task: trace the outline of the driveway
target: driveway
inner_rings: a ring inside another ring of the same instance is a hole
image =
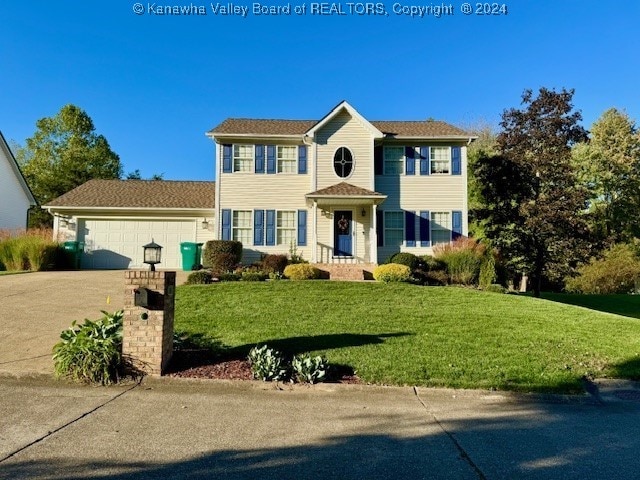
[[[52,373],[53,367],[51,356],[52,347],[59,339],[60,332],[69,326],[73,320],[83,321],[85,318],[96,319],[101,316],[100,310],[114,311],[122,308],[124,301],[124,271],[71,271],[67,272],[40,272],[0,276],[0,372],[16,375],[26,375],[42,373]],[[188,272],[178,272],[177,284],[183,282]]]

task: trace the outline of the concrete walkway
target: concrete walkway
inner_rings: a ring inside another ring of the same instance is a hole
[[[166,378],[148,379],[141,383],[105,388],[73,385],[51,379],[51,347],[72,319],[97,318],[100,309],[114,310],[122,304],[123,272],[57,272],[0,277],[0,479],[74,479],[97,478],[133,479],[164,478],[283,479],[601,479],[640,478],[640,390],[634,382],[601,381],[590,389],[593,394],[573,397],[514,395],[494,392],[346,385],[295,386],[257,382],[202,381]]]

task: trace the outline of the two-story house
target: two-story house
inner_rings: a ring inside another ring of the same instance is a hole
[[[431,253],[433,246],[467,234],[467,145],[475,138],[462,130],[441,121],[369,121],[344,100],[319,121],[239,119],[230,117],[207,133],[216,143],[216,169],[215,234],[217,238],[242,241],[244,247],[243,262],[257,261],[262,253],[288,253],[292,244],[312,263],[332,264],[339,263],[373,264],[382,262],[395,252],[404,251],[419,255]]]

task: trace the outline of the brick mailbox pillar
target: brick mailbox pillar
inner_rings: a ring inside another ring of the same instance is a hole
[[[176,272],[158,271],[125,271],[125,303],[123,323],[123,356],[129,360],[134,367],[147,374],[156,375],[162,375],[171,359],[173,349],[174,311]]]

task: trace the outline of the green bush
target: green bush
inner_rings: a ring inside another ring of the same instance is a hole
[[[185,284],[189,285],[208,284],[212,283],[212,275],[209,271],[205,270],[201,270],[190,273]]]
[[[300,263],[296,264],[288,265],[284,270],[284,275],[288,278],[292,280],[307,280],[318,279],[320,276],[320,270],[313,266],[309,264]]]
[[[480,288],[485,288],[495,283],[497,278],[496,261],[494,254],[491,250],[487,249],[486,253],[482,261],[479,273],[479,277],[478,281]]]
[[[228,272],[230,273],[223,273],[215,276],[212,280],[213,281],[218,280],[216,281],[225,282],[238,281],[241,279],[241,275],[233,272]]]
[[[413,272],[418,266],[419,262],[419,258],[415,255],[411,253],[405,252],[400,252],[395,254],[390,257],[388,263],[392,263],[404,265],[408,266]]]
[[[566,279],[566,291],[588,294],[616,294],[631,293],[637,291],[640,281],[640,257],[637,250],[633,245],[625,244],[618,244],[613,246],[605,252],[602,259],[594,259],[588,264],[578,268],[578,276]]]
[[[288,259],[286,255],[269,254],[264,257],[261,262],[261,267],[264,272],[269,274],[274,273],[278,273],[282,274],[284,270],[288,264]]]
[[[507,293],[507,289],[501,285],[499,284],[491,284],[486,286],[482,287],[482,290],[489,292],[496,293]]]
[[[265,281],[268,276],[268,275],[263,272],[259,271],[244,271],[241,275],[241,281]]]
[[[308,383],[312,384],[322,382],[326,380],[329,368],[327,360],[321,356],[311,357],[310,354],[305,354],[294,357],[292,361],[292,370],[294,379],[298,382],[303,383]]]
[[[253,347],[250,351],[248,358],[254,378],[266,381],[276,381],[285,379],[288,374],[284,358],[278,351],[271,349],[266,345]]]
[[[411,275],[411,272],[409,266],[397,264],[390,263],[392,264],[386,264],[380,265],[374,269],[373,276],[375,280],[386,283],[393,282],[405,282],[409,280]]]
[[[434,257],[446,264],[450,282],[454,284],[471,285],[476,284],[478,279],[482,263],[485,256],[486,249],[484,245],[472,239],[466,237],[462,237],[451,243],[447,244],[441,244],[434,247]]]
[[[219,274],[228,272],[234,270],[241,261],[242,257],[242,251],[243,247],[241,242],[225,240],[213,240],[206,243],[203,255],[203,262],[204,266],[211,269],[214,274]]]
[[[77,381],[106,385],[117,381],[122,364],[122,325],[123,311],[118,311],[111,314],[103,311],[103,318],[96,321],[85,320],[84,324],[78,326],[74,320],[71,327],[63,331],[60,336],[61,341],[55,345],[53,349],[54,371],[57,378],[64,377]]]
[[[420,265],[427,271],[446,271],[447,267],[446,263],[430,255],[425,255],[420,258]]]

